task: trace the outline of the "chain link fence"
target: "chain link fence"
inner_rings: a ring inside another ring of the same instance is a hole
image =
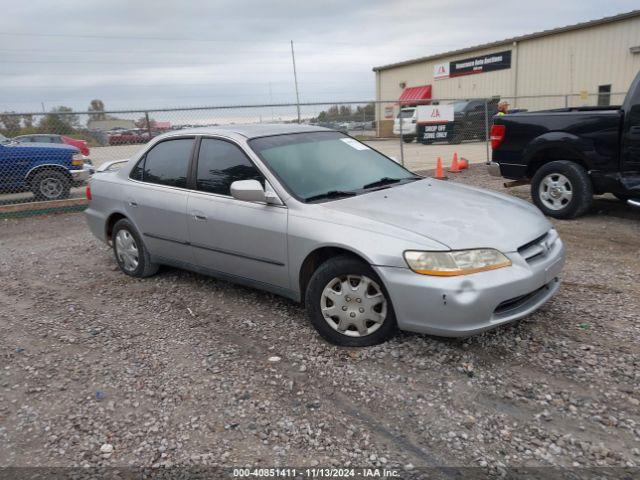
[[[130,158],[155,136],[194,127],[208,127],[244,123],[301,123],[321,126],[346,133],[400,162],[414,172],[433,169],[439,157],[447,167],[455,153],[473,163],[484,163],[490,159],[488,133],[500,99],[509,102],[511,110],[538,110],[602,104],[605,100],[613,105],[622,103],[625,94],[612,94],[606,99],[597,95],[563,95],[536,97],[431,100],[428,105],[415,106],[399,105],[397,101],[366,101],[322,103],[249,105],[143,110],[74,112],[62,107],[46,113],[0,113],[0,218],[29,215],[34,213],[81,210],[86,207],[85,184],[97,167],[108,161]]]

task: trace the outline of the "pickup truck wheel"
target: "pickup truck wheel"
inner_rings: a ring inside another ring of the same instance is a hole
[[[384,342],[394,334],[397,328],[395,314],[389,296],[380,279],[369,265],[349,256],[340,256],[328,260],[319,267],[312,276],[307,289],[305,301],[308,316],[312,324],[321,336],[331,343],[343,346],[369,346]]]
[[[586,212],[592,203],[593,195],[593,188],[589,176],[583,167],[574,162],[561,160],[548,163],[542,166],[534,175],[531,186],[531,194],[534,202],[545,214],[555,218],[566,219],[578,217]]]
[[[130,276],[140,278],[147,277],[156,274],[160,266],[151,262],[149,254],[134,226],[126,219],[120,219],[114,226],[112,232],[112,239],[114,254],[117,263],[122,272]]]
[[[34,174],[30,182],[32,191],[35,197],[39,200],[58,200],[68,198],[70,190],[70,181],[68,177],[60,171],[54,170],[44,170]]]

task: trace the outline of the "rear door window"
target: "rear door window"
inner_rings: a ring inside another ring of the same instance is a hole
[[[162,185],[185,188],[187,181],[188,168],[194,142],[194,138],[169,140],[161,142],[151,149],[146,155],[143,161],[142,178],[143,181]],[[135,167],[131,174],[133,179],[136,173]]]

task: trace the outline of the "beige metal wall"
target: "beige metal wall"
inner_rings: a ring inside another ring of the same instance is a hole
[[[628,48],[640,45],[640,16],[616,22],[524,41],[466,53],[461,55],[384,70],[376,73],[377,100],[396,100],[403,90],[399,83],[405,82],[407,87],[431,84],[433,99],[485,97],[498,96],[503,97],[553,95],[558,97],[543,99],[520,99],[511,102],[513,107],[534,109],[562,107],[565,103],[564,95],[571,94],[577,95],[582,91],[596,94],[599,85],[612,84],[611,93],[625,92],[633,78],[640,69],[640,53],[632,54]],[[510,69],[440,80],[433,80],[433,65],[511,49],[512,51],[512,65]],[[377,113],[377,119],[384,120],[384,107],[379,107]],[[597,100],[597,96],[591,96],[582,103],[591,105]],[[612,96],[612,103],[619,103],[620,96]],[[574,99],[569,104],[582,104]]]

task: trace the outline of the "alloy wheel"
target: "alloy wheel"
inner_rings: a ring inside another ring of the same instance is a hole
[[[539,191],[538,191],[541,202],[548,208],[555,211],[565,208],[571,201],[573,197],[573,187],[570,181],[565,175],[557,173],[551,173],[543,178],[539,186]]]
[[[40,192],[42,196],[48,199],[55,199],[59,198],[62,194],[64,190],[64,185],[61,179],[54,177],[47,177],[40,182],[39,187]]]

